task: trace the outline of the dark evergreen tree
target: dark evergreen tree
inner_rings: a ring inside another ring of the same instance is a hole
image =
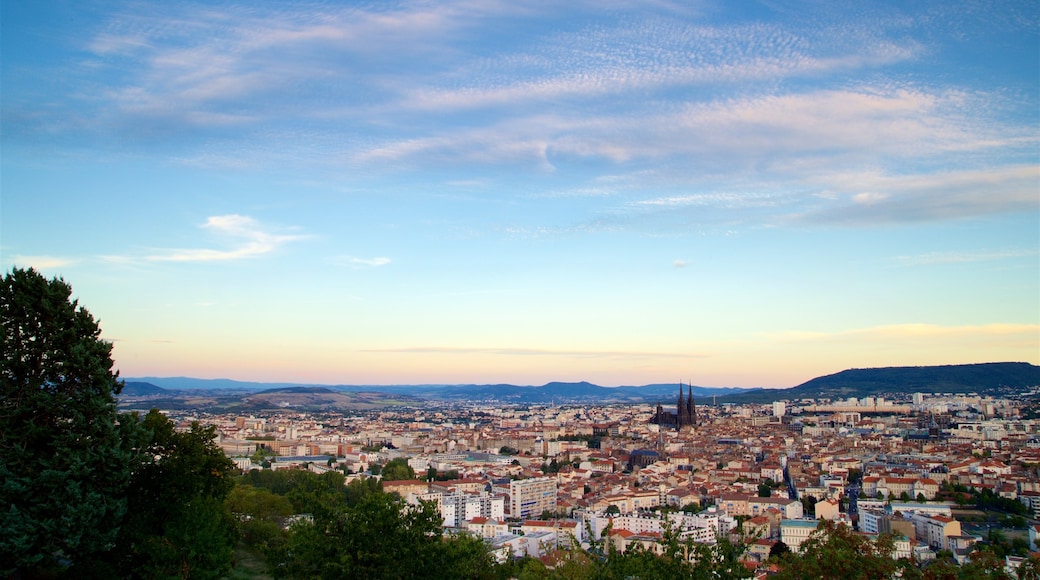
[[[112,345],[100,338],[101,330],[89,312],[71,297],[71,287],[61,279],[48,280],[35,270],[13,269],[0,283],[0,319],[2,323],[2,365],[0,369],[0,576],[54,574],[102,558],[113,549],[126,508],[124,493],[128,483],[131,455],[123,431],[134,426],[120,421],[114,396],[122,389],[111,357]]]

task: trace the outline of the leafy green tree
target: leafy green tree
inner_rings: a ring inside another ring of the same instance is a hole
[[[386,463],[382,468],[382,478],[387,481],[411,480],[415,480],[415,473],[412,467],[408,465],[407,460],[402,458],[395,458]]]
[[[1017,580],[1040,580],[1040,557],[1032,556],[1020,565],[1017,571]]]
[[[709,578],[721,580],[732,580],[749,578],[753,577],[753,573],[741,562],[747,547],[742,544],[734,544],[725,537],[720,537],[715,545],[695,544],[691,540],[687,541],[688,551],[692,554],[693,564],[692,574],[693,578]]]
[[[814,578],[890,579],[898,566],[891,556],[894,546],[891,535],[883,534],[874,541],[856,533],[848,526],[825,520],[820,523],[820,527],[801,545],[801,554],[796,556],[792,554],[781,558],[781,571],[775,576],[778,580]]]
[[[346,487],[346,505],[351,506],[359,504],[364,498],[374,494],[383,493],[380,482],[374,478],[358,478],[351,481]]]
[[[231,491],[225,502],[228,510],[237,518],[241,538],[245,544],[263,553],[284,543],[285,537],[282,527],[286,520],[292,513],[292,504],[286,497],[277,495],[266,489],[254,487],[247,484],[239,483]]]
[[[145,451],[141,460],[135,467],[128,493],[128,516],[120,532],[119,567],[128,574],[149,577],[190,576],[194,578],[219,578],[230,572],[234,545],[238,539],[235,523],[224,502],[234,484],[230,476],[235,467],[215,443],[215,426],[204,427],[195,421],[187,432],[178,432],[171,421],[154,409],[143,418],[140,444]]]
[[[924,580],[957,580],[959,571],[959,568],[952,557],[952,553],[947,551],[940,551],[935,559],[927,563],[923,568],[923,576]]]
[[[517,573],[507,575],[511,578],[515,577],[519,580],[547,580],[553,577],[551,573],[542,561],[528,556],[523,557],[523,558],[516,560]]]
[[[0,319],[2,326],[0,365],[0,576],[18,575],[35,576],[61,572],[69,567],[90,568],[115,548],[117,535],[127,508],[124,492],[129,482],[131,454],[126,435],[135,422],[117,414],[115,395],[123,388],[111,359],[112,345],[100,338],[101,330],[90,313],[71,297],[71,287],[61,279],[49,280],[34,270],[13,269],[0,283]]]
[[[690,502],[681,507],[680,511],[687,513],[696,513],[700,511],[700,507],[699,503],[695,502]]]
[[[374,492],[366,495],[355,505],[338,504],[329,506],[310,520],[302,520],[292,526],[288,543],[274,569],[277,575],[298,578],[492,578],[493,572],[492,563],[482,542],[474,538],[443,539],[440,513],[431,502],[411,507],[394,494]]]
[[[769,558],[779,558],[785,555],[790,553],[790,549],[788,545],[781,541],[776,541],[771,547],[769,553]]]
[[[1006,560],[989,550],[976,550],[969,555],[969,561],[962,566],[958,573],[958,580],[1011,580],[1011,576],[1004,570]]]
[[[771,497],[772,488],[766,483],[763,483],[758,486],[758,497],[765,498]]]

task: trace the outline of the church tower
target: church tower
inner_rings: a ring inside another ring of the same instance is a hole
[[[699,423],[697,413],[695,402],[693,398],[692,391],[692,386],[691,384],[689,395],[690,408],[691,424],[693,427],[697,427]]]
[[[680,380],[680,390],[677,403],[676,416],[676,429],[679,430],[685,425],[685,403],[683,395],[683,384]]]

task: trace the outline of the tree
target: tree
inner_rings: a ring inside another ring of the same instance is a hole
[[[375,492],[365,496],[355,505],[331,504],[311,521],[301,521],[291,527],[289,541],[274,568],[275,573],[292,577],[324,578],[490,578],[492,573],[492,563],[482,542],[474,538],[446,539],[442,537],[441,516],[433,502],[411,507],[394,494]]]
[[[119,536],[121,558],[117,564],[126,574],[150,577],[190,576],[194,578],[219,578],[230,572],[234,546],[237,540],[236,524],[224,502],[234,484],[230,475],[236,467],[215,443],[215,426],[204,427],[195,421],[186,432],[177,431],[172,421],[153,408],[141,422],[139,446],[146,451],[134,468],[128,492],[128,514]]]
[[[241,537],[245,544],[263,553],[274,547],[280,546],[284,541],[282,526],[292,511],[292,505],[286,497],[275,494],[268,490],[239,482],[231,491],[225,502],[228,510],[237,518]]]
[[[1018,580],[1040,580],[1040,557],[1032,556],[1020,565],[1017,571],[1017,575]]]
[[[781,557],[785,554],[790,553],[790,549],[787,544],[781,541],[776,541],[771,547],[769,553],[769,558],[777,558]]]
[[[887,579],[892,577],[898,566],[891,556],[894,546],[891,535],[883,534],[875,541],[856,533],[849,526],[824,519],[818,529],[801,545],[801,554],[797,556],[791,555],[781,557],[782,567],[776,578],[780,580],[810,578],[838,578]]]
[[[758,497],[765,498],[771,497],[771,488],[767,483],[763,483],[758,485]]]
[[[1005,561],[1003,556],[997,556],[994,552],[987,550],[976,550],[969,555],[969,561],[959,568],[958,579],[971,580],[1011,580],[1011,576],[1005,572]]]
[[[700,507],[699,503],[695,502],[689,502],[681,507],[680,511],[687,513],[696,513],[700,511]]]
[[[382,468],[381,473],[384,480],[388,481],[411,480],[415,479],[415,473],[412,467],[409,466],[406,459],[400,458],[395,458],[386,463]]]
[[[71,566],[85,566],[113,550],[126,507],[124,493],[129,481],[132,453],[123,434],[135,425],[118,415],[115,397],[123,387],[113,369],[112,345],[100,338],[101,330],[90,313],[71,298],[71,287],[60,278],[48,280],[34,270],[13,269],[0,283],[0,318],[3,326],[0,371],[0,576],[57,573]]]

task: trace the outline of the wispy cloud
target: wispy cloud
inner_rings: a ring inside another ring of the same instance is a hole
[[[351,256],[342,256],[331,260],[334,264],[346,265],[355,268],[369,268],[385,266],[392,262],[391,258],[383,257],[364,258]]]
[[[983,169],[907,175],[891,175],[876,171],[813,176],[812,180],[829,193],[807,211],[790,216],[791,220],[800,222],[863,225],[956,219],[998,213],[1040,211],[1040,201],[1037,197],[1037,182],[1040,177],[1040,169],[1032,165],[1009,165]]]
[[[567,350],[497,347],[407,347],[405,348],[368,349],[362,352],[381,353],[419,353],[464,355],[483,354],[507,356],[558,356],[584,358],[627,358],[636,359],[659,358],[673,359],[678,358],[703,358],[707,355],[692,353],[592,350]]]
[[[145,257],[147,261],[162,262],[202,262],[235,260],[255,257],[273,252],[285,244],[307,238],[307,236],[296,234],[276,234],[268,231],[252,218],[235,214],[212,216],[201,227],[233,242],[231,247],[223,249],[200,248],[192,249],[175,249],[163,250]]]
[[[1040,341],[1040,324],[1001,323],[973,325],[948,326],[920,323],[908,323],[829,332],[795,331],[771,334],[775,338],[785,341],[809,341],[813,342],[828,341],[879,341],[927,338],[967,338],[978,340],[988,337],[1019,337],[1036,342]]]
[[[52,270],[76,264],[78,260],[69,258],[41,255],[14,255],[11,260],[12,265],[23,267],[30,267],[39,270]]]
[[[923,254],[895,257],[896,262],[901,266],[914,267],[918,266],[944,264],[952,264],[999,261],[1027,257],[1035,258],[1040,254],[1040,250],[1034,249],[1018,249],[1016,250],[957,252],[935,252]]]

